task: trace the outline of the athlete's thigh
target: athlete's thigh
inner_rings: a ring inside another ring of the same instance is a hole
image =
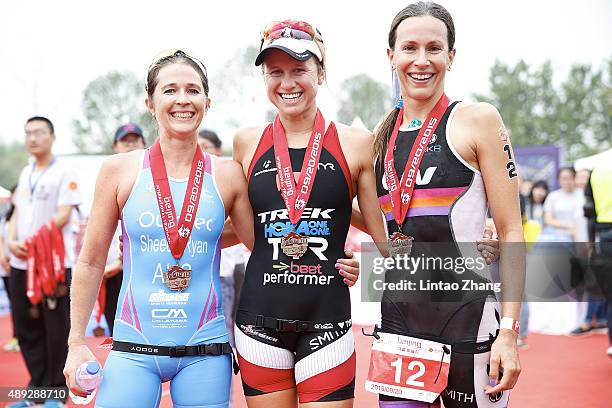
[[[351,406],[354,396],[356,361],[353,333],[351,328],[347,329],[326,331],[301,334],[296,347],[295,377],[300,405],[317,402],[326,403],[331,407],[340,407]],[[337,405],[331,403],[340,401],[350,401]]]
[[[161,397],[161,382],[154,359],[155,357],[121,352],[111,351],[103,368],[104,375],[96,401],[96,407],[103,408],[123,408],[129,406],[135,408],[151,408],[158,407]]]
[[[218,408],[223,408],[228,407],[230,395],[230,386],[232,373],[231,362],[231,356],[227,354],[226,355],[191,358],[184,367],[181,368],[171,381],[171,394],[174,406],[178,408],[187,407]]]
[[[490,360],[490,352],[469,354],[453,351],[451,357],[451,362],[447,387],[442,394],[443,402],[446,408],[506,408],[510,391],[487,396],[484,392],[484,387],[489,383],[488,368]],[[462,341],[461,337],[482,342],[487,340],[496,333],[499,327],[499,304],[495,301],[477,300],[465,305],[457,311],[453,319],[447,326],[445,335],[449,337],[451,332],[457,336],[456,341]]]
[[[247,396],[246,400],[248,408],[295,408],[297,399],[297,388],[292,388],[254,396]]]
[[[476,354],[466,354],[454,353],[452,354],[448,385],[442,394],[442,398],[445,408],[506,408],[509,400],[509,392],[507,391],[487,396],[484,392],[484,387],[489,383],[488,370],[488,366],[490,358],[490,352]]]
[[[277,331],[237,324],[234,331],[242,382],[245,396],[261,400],[258,396],[294,389],[295,385],[294,373],[295,355],[291,348],[292,344],[293,333],[278,333]]]

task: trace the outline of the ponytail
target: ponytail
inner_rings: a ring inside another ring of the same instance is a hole
[[[387,146],[399,114],[400,108],[396,106],[393,110],[388,113],[380,125],[374,132],[374,140],[372,148],[373,155],[381,170],[384,168],[384,157],[386,153]]]

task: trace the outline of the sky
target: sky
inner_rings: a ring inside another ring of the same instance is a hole
[[[112,70],[131,71],[143,79],[152,58],[161,51],[170,48],[185,48],[200,56],[207,66],[211,79],[219,75],[224,63],[240,49],[259,44],[260,29],[269,21],[289,18],[309,21],[319,28],[325,41],[327,54],[327,85],[320,93],[322,112],[333,120],[337,107],[334,103],[343,79],[362,72],[390,86],[390,69],[386,53],[388,29],[395,14],[410,2],[401,1],[335,1],[325,0],[260,2],[248,1],[103,1],[39,1],[22,0],[0,2],[0,77],[4,81],[0,99],[0,141],[4,142],[23,139],[23,123],[30,115],[48,116],[56,124],[56,154],[73,152],[71,121],[79,117],[82,91],[90,81]],[[489,69],[496,59],[512,64],[523,58],[529,65],[538,65],[550,58],[557,80],[563,79],[572,63],[590,63],[600,67],[605,58],[612,58],[612,2],[608,0],[557,1],[523,0],[506,1],[482,0],[466,1],[439,1],[452,13],[455,23],[457,52],[452,71],[447,77],[447,94],[453,99],[471,99],[472,93],[488,93]],[[260,85],[251,86],[258,108],[239,106],[232,108],[240,118],[245,112],[267,110],[263,80]],[[212,108],[208,120],[215,125],[215,84],[211,82]],[[232,136],[225,128],[221,138],[229,143]]]

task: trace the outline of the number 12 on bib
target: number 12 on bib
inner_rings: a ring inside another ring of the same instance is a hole
[[[433,403],[447,385],[451,356],[450,351],[451,347],[442,343],[406,336],[378,332],[380,339],[374,340],[372,347],[370,368],[365,386],[367,391],[395,397]]]

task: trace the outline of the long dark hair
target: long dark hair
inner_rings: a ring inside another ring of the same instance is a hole
[[[549,189],[547,182],[544,180],[539,180],[535,182],[534,182],[530,190],[529,194],[527,198],[528,199],[530,212],[529,217],[530,219],[533,218],[533,209],[535,202],[534,203],[533,190],[536,188],[542,188],[546,190],[546,194],[543,199],[541,204],[543,204],[550,190]]]
[[[392,21],[388,37],[388,45],[390,49],[394,49],[396,41],[396,37],[397,29],[401,22],[410,17],[431,16],[443,22],[447,29],[447,40],[450,51],[454,48],[455,36],[455,30],[453,20],[449,12],[442,6],[433,2],[424,2],[420,1],[409,5],[399,12]],[[400,108],[396,107],[388,113],[383,121],[374,134],[373,152],[374,156],[380,158],[384,156],[388,142],[399,114]],[[382,160],[378,160],[379,164],[382,169]]]

